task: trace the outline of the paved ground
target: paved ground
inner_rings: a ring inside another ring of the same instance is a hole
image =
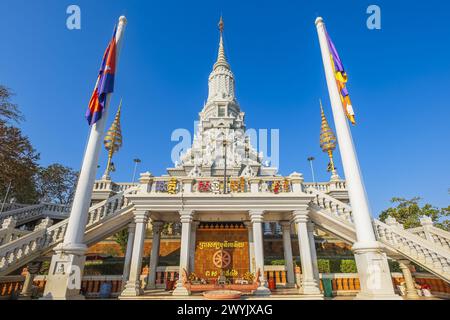
[[[281,289],[276,291],[270,296],[265,297],[248,295],[243,295],[241,300],[352,300],[356,297],[353,295],[343,296],[339,296],[331,298],[325,298],[321,296],[306,296],[298,294],[298,289]],[[196,293],[190,296],[181,297],[177,296],[172,296],[171,293],[162,289],[157,289],[155,290],[150,290],[146,291],[144,296],[136,297],[121,297],[118,299],[125,300],[206,300],[201,293]],[[442,300],[434,296],[430,298],[421,297],[420,300]]]

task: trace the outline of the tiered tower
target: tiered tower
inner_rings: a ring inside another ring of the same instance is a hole
[[[220,38],[217,60],[209,77],[209,92],[207,101],[199,115],[200,119],[197,132],[194,136],[192,147],[182,155],[175,168],[167,169],[170,176],[208,177],[215,176],[245,176],[245,177],[274,175],[278,172],[276,168],[267,167],[262,165],[263,154],[258,152],[253,148],[245,131],[244,114],[241,110],[235,95],[235,79],[226,57],[223,38],[224,25],[222,17],[219,24]]]

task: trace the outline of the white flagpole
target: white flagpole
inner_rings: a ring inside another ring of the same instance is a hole
[[[109,93],[106,98],[104,111],[102,117],[97,123],[92,126],[84,157],[76,190],[73,204],[63,243],[57,246],[54,250],[45,288],[43,299],[61,300],[78,299],[85,298],[80,294],[81,284],[81,280],[84,268],[85,259],[85,255],[87,248],[84,242],[84,237],[93,188],[95,181],[98,161],[111,97]],[[120,17],[115,39],[117,47],[116,66],[117,67],[125,29],[127,22],[126,17]]]
[[[108,115],[110,101],[112,94],[108,94],[106,100],[102,117],[97,123],[92,126],[78,182],[71,212],[67,229],[64,240],[64,248],[70,247],[76,249],[73,247],[85,247],[83,241],[92,194],[93,186],[94,186],[100,152],[104,134],[105,127]],[[124,33],[127,22],[126,17],[120,16],[116,34],[117,53],[116,60],[116,72],[123,40]]]
[[[368,199],[365,188],[349,125],[344,110],[337,85],[331,59],[331,53],[327,41],[325,25],[322,18],[318,17],[315,22],[317,29],[332,109],[336,130],[337,137],[351,205],[357,241],[352,248],[355,253],[355,258],[361,283],[361,292],[359,297],[366,299],[377,298],[381,298],[385,299],[390,298],[394,299],[398,298],[394,293],[389,269],[386,258],[376,238],[372,223],[372,219]]]
[[[329,93],[339,146],[347,185],[354,219],[358,242],[372,242],[376,241],[375,235],[373,230],[370,211],[367,197],[350,129],[341,100],[332,66],[331,55],[328,45],[325,30],[325,25],[322,18],[317,18],[316,23],[318,33]]]

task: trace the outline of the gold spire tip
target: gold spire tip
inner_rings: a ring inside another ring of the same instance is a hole
[[[223,33],[224,29],[224,23],[222,15],[220,18],[219,24],[218,24],[220,32]]]

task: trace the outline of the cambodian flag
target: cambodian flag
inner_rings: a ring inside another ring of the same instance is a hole
[[[117,28],[116,26],[112,39],[105,52],[94,91],[90,100],[88,109],[86,113],[86,118],[90,126],[93,125],[99,121],[102,117],[106,102],[107,94],[114,92],[114,82],[116,67],[116,54],[117,50],[116,43],[116,36]]]

